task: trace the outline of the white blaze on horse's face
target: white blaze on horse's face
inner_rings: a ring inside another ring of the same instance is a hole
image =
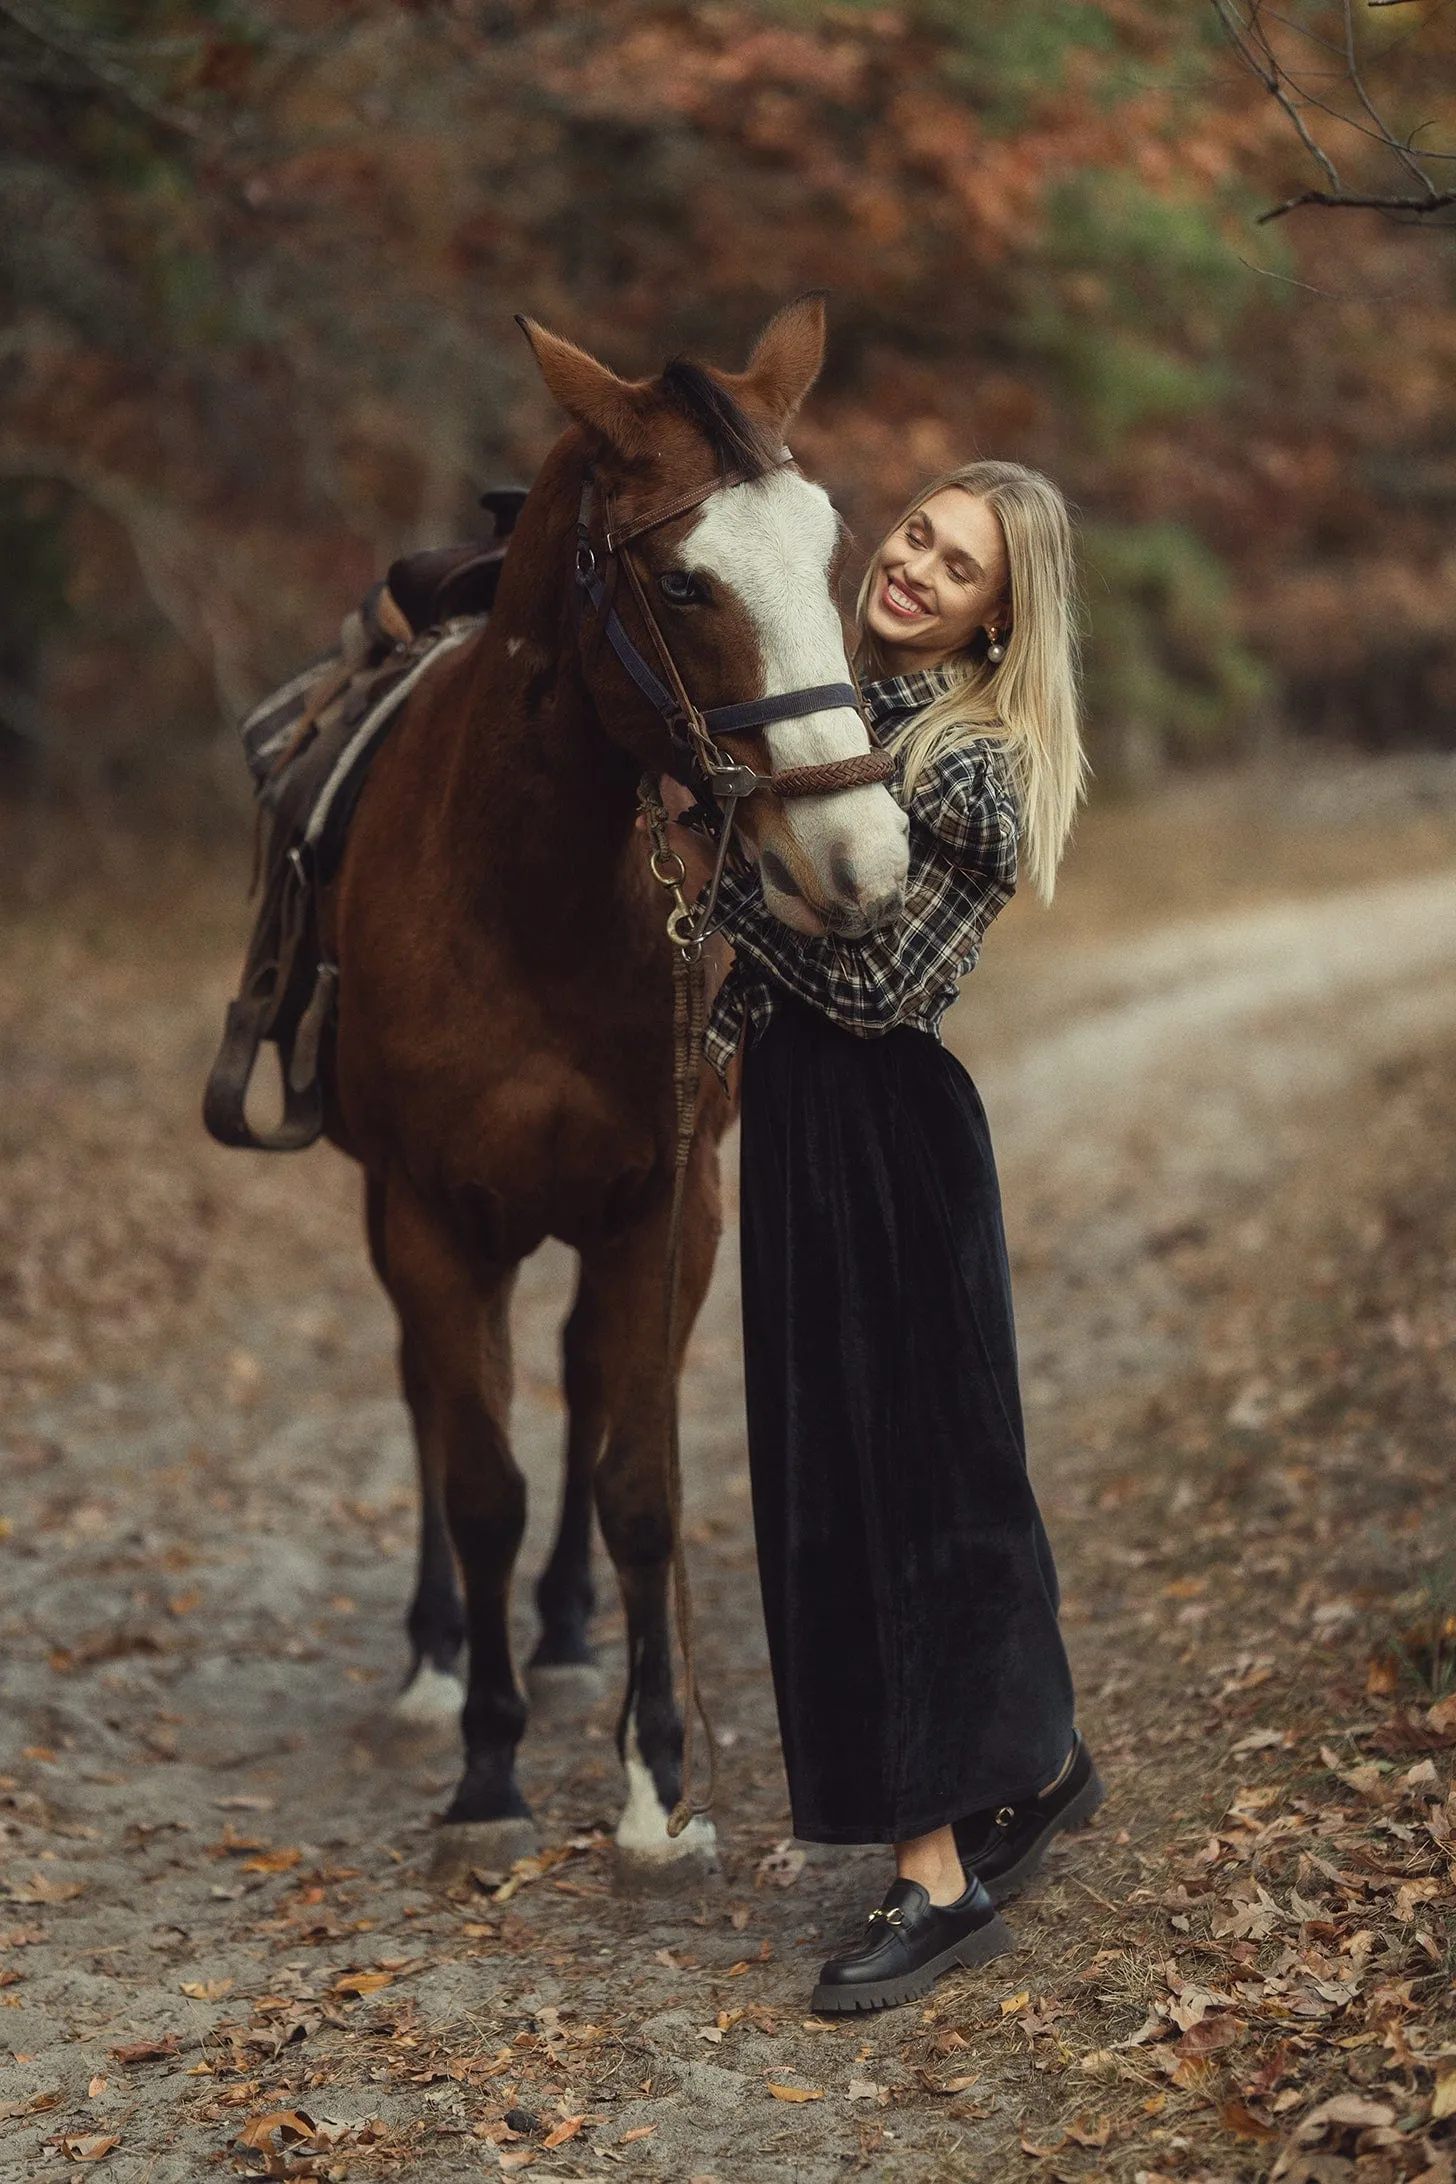
[[[763,696],[849,681],[842,628],[828,580],[839,529],[828,495],[793,472],[780,471],[709,497],[684,545],[684,560],[730,593],[753,627],[763,667]],[[902,904],[908,861],[906,816],[886,789],[879,784],[820,797],[763,801],[756,828],[766,904],[786,923],[805,932],[863,933],[893,918]],[[846,707],[772,725],[764,731],[774,772],[860,755],[869,747],[859,713]]]

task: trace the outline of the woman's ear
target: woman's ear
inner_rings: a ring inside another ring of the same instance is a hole
[[[622,379],[579,347],[519,314],[516,321],[530,344],[546,385],[572,421],[598,435],[629,461],[648,452],[646,387]]]

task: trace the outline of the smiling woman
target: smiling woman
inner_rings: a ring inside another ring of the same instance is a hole
[[[860,589],[858,660],[868,718],[897,763],[891,786],[909,824],[909,867],[902,907],[867,931],[791,918],[773,845],[761,841],[758,870],[727,873],[718,904],[737,957],[713,1007],[708,1053],[721,1069],[744,1038],[741,1188],[743,1317],[750,1465],[765,1614],[796,1833],[813,1841],[893,1845],[897,1876],[860,1940],[824,1965],[812,2001],[821,2012],[871,2010],[910,2000],[951,1966],[982,1963],[1011,1945],[995,1907],[1037,1868],[1054,1834],[1095,1810],[1102,1789],[1073,1723],[1072,1683],[1057,1624],[1057,1575],[1026,1471],[1008,1268],[995,1166],[984,1113],[970,1078],[938,1039],[943,1017],[1017,879],[1019,848],[1048,896],[1083,776],[1074,671],[1071,534],[1062,497],[1046,479],[1013,465],[984,463],[933,481],[876,551]]]

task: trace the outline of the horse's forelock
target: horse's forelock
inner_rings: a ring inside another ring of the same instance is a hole
[[[775,470],[781,458],[781,435],[754,421],[721,381],[692,361],[679,357],[667,364],[656,385],[656,392],[705,437],[721,472],[754,479]]]

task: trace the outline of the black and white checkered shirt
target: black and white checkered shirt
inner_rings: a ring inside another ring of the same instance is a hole
[[[745,1034],[750,1045],[763,1032],[783,991],[800,997],[843,1028],[869,1038],[907,1024],[937,1036],[963,976],[975,966],[984,932],[1014,892],[1017,873],[1017,807],[995,742],[981,738],[944,751],[906,800],[899,771],[887,784],[909,815],[909,865],[905,906],[895,923],[859,938],[805,936],[788,928],[765,907],[758,870],[724,872],[717,914],[735,950],[735,961],[714,1002],[706,1032],[706,1055],[722,1079]],[[953,680],[942,671],[930,670],[864,684],[866,713],[882,739],[943,694]]]

